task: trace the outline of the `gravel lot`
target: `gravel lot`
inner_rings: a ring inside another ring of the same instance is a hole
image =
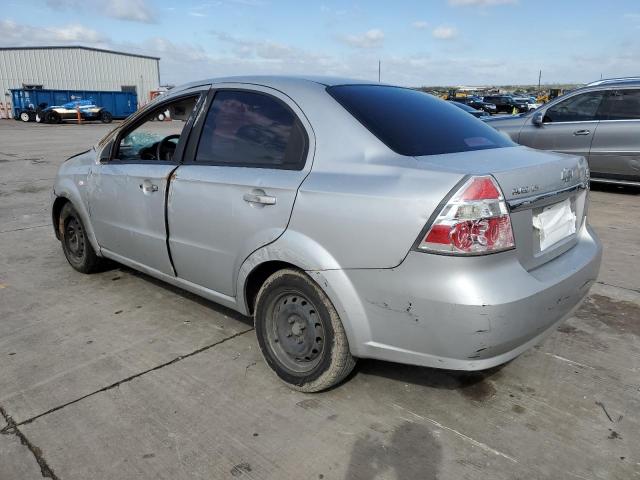
[[[111,127],[98,124],[40,125],[0,119],[0,430],[0,480],[30,480],[46,476],[56,479],[367,479],[640,479],[640,189],[593,188],[589,216],[606,247],[599,281],[580,310],[544,343],[501,368],[477,374],[464,374],[363,360],[347,383],[323,394],[307,395],[290,391],[269,372],[260,357],[250,319],[123,267],[87,277],[70,269],[50,226],[49,195],[56,169],[65,158],[91,145]]]

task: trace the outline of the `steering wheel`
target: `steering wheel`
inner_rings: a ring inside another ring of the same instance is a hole
[[[156,156],[155,154],[157,160],[168,161],[172,161],[172,156],[175,151],[176,145],[168,142],[171,140],[180,138],[180,134],[173,134],[164,138],[157,144],[156,151]],[[173,147],[169,147],[170,144]]]

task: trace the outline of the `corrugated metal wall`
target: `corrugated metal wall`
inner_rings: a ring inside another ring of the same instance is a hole
[[[122,86],[135,86],[140,107],[149,101],[149,92],[159,87],[159,63],[157,59],[132,56],[115,53],[78,48],[7,49],[0,49],[0,102],[10,101],[10,97],[5,95],[11,88],[22,88],[24,84],[39,84],[48,89],[79,89],[113,91],[120,91]]]

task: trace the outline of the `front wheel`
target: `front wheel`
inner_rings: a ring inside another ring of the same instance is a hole
[[[348,341],[341,321],[332,303],[323,291],[303,272],[291,269],[286,269],[277,272],[267,279],[258,294],[255,311],[255,324],[258,341],[263,355],[267,363],[280,379],[293,389],[305,392],[318,392],[329,388],[337,384],[347,376],[355,366],[355,360],[350,353]]]
[[[64,254],[70,265],[76,270],[82,273],[93,273],[100,270],[101,264],[101,258],[97,256],[89,240],[82,220],[77,212],[71,203],[66,203],[61,211],[58,226]]]
[[[31,118],[28,112],[21,112],[19,116],[21,121],[25,122],[29,122]]]

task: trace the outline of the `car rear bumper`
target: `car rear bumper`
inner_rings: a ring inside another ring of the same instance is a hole
[[[507,362],[534,345],[577,308],[596,278],[599,270],[602,248],[594,232],[587,225],[580,230],[577,244],[567,252],[529,272],[521,266],[514,251],[479,257],[458,257],[412,252],[396,269],[340,270],[316,272],[326,281],[324,285],[344,320],[353,355],[431,367],[461,370],[482,370]]]

